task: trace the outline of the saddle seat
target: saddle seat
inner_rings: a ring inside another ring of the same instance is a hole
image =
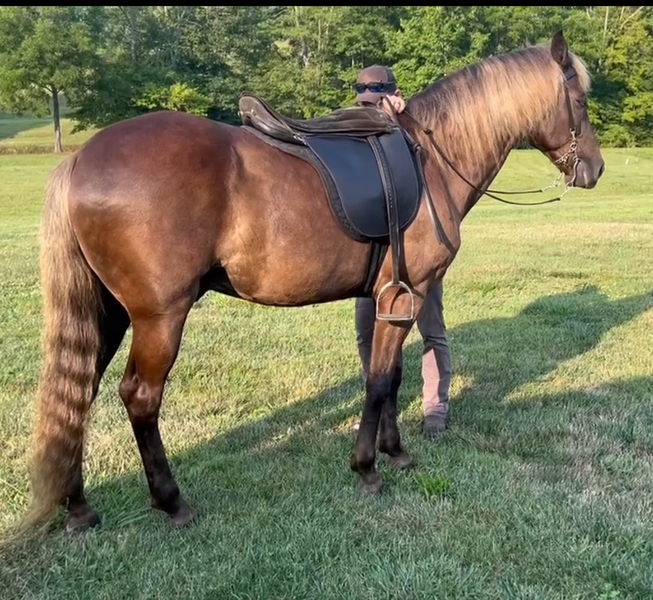
[[[286,117],[280,114],[264,100],[249,94],[244,94],[239,101],[239,112],[243,125],[249,126],[276,139],[292,143],[303,143],[303,137],[307,135],[318,135],[364,137],[390,133],[398,127],[384,111],[372,106],[357,106],[336,110],[326,115],[308,119],[297,119]]]

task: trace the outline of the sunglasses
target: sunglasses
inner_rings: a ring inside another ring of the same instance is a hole
[[[352,88],[357,94],[361,94],[368,90],[374,93],[394,93],[397,88],[396,83],[382,83],[379,82],[375,83],[357,83],[353,84]]]

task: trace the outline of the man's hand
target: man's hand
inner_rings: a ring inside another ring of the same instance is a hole
[[[389,98],[396,112],[400,113],[406,108],[406,104],[403,98],[399,94],[395,94],[389,97]]]
[[[382,104],[382,108],[392,117],[392,109],[388,105],[388,101],[397,113],[402,113],[406,105],[404,99],[400,95],[399,90],[395,94],[386,96]]]

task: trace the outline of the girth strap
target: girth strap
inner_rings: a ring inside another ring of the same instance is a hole
[[[400,242],[399,219],[397,206],[396,193],[394,182],[392,178],[385,153],[379,141],[376,137],[372,136],[367,139],[374,153],[378,163],[385,195],[388,219],[389,237],[392,260],[392,280],[393,284],[399,284],[399,264]]]

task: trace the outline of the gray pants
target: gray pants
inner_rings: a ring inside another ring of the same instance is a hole
[[[451,364],[445,324],[443,316],[442,289],[441,280],[430,291],[425,298],[421,312],[416,322],[424,343],[422,360],[423,396],[423,416],[438,414],[447,415],[449,406],[449,391],[451,376]],[[375,318],[375,301],[371,298],[355,298],[355,322],[358,350],[365,378],[370,365]],[[403,364],[401,355],[398,364]]]

